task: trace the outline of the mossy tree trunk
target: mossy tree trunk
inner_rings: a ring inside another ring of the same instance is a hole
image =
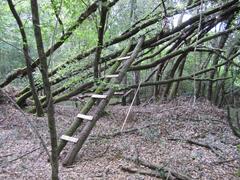
[[[28,77],[31,93],[32,94],[36,109],[37,115],[38,116],[43,116],[44,114],[43,109],[39,100],[35,86],[35,84],[32,71],[33,71],[32,67],[31,66],[31,62],[32,60],[29,54],[29,51],[27,38],[22,21],[21,21],[20,17],[17,12],[12,1],[13,0],[8,0],[8,4],[11,11],[17,23],[21,34],[23,47],[23,51],[26,64],[26,72]]]

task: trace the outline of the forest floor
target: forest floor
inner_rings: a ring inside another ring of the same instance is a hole
[[[108,106],[105,115],[99,120],[90,137],[79,154],[74,165],[70,167],[62,167],[60,162],[60,179],[138,179],[154,179],[156,177],[123,171],[123,167],[151,174],[151,170],[134,162],[127,160],[127,158],[144,161],[170,170],[191,177],[190,179],[227,180],[239,179],[236,174],[239,168],[239,154],[237,150],[237,144],[240,144],[240,140],[233,135],[227,123],[225,111],[215,107],[205,100],[200,100],[193,104],[191,98],[180,97],[172,101],[160,104],[149,104],[145,106],[133,107],[129,118],[124,128],[123,133],[119,133],[129,107],[115,106]],[[0,179],[49,179],[51,173],[46,154],[40,144],[38,139],[31,130],[30,126],[26,122],[26,117],[17,110],[9,103],[6,102],[0,105],[0,126],[1,130],[0,137]],[[71,123],[79,111],[76,107],[72,106],[56,105],[56,117],[59,135],[61,135]],[[46,118],[37,118],[27,113],[27,117],[31,119],[49,146],[49,137]],[[60,161],[61,162],[71,146],[72,145],[68,145],[61,154]]]

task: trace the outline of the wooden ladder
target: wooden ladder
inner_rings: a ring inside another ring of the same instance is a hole
[[[82,109],[72,124],[69,128],[65,133],[65,134],[60,137],[60,141],[58,147],[58,153],[60,153],[68,142],[75,143],[71,149],[67,154],[63,162],[63,165],[68,166],[72,164],[77,154],[80,150],[88,137],[91,131],[100,117],[102,112],[109,102],[111,98],[114,94],[115,90],[113,87],[109,87],[105,94],[101,94],[106,87],[106,83],[99,84],[99,86],[91,96],[89,100]],[[130,57],[125,57],[131,46],[131,44],[124,50],[118,59],[125,60],[123,65],[116,75],[117,68],[121,65],[121,61],[117,60],[113,65],[110,70],[110,74],[105,76],[104,79],[105,82],[109,82],[112,78],[114,84],[120,84],[126,73],[128,69],[133,62],[137,56],[142,46],[144,41],[144,37],[141,37],[139,40]],[[86,121],[85,125],[84,125],[79,134],[78,138],[72,137],[76,130],[81,125],[83,121]],[[92,116],[87,114],[94,105],[97,98],[99,102],[96,108],[95,114]]]

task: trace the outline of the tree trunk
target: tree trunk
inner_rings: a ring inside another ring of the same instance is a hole
[[[155,81],[159,81],[160,80],[162,71],[164,64],[160,64],[159,66],[158,64],[158,69],[157,69],[155,77]],[[160,93],[160,86],[158,85],[156,85],[154,89],[154,94],[155,100],[159,97]]]
[[[221,81],[223,82],[220,82],[216,89],[215,98],[215,104],[219,106],[221,106],[224,98],[225,92],[225,81]],[[238,47],[240,44],[240,39],[238,37],[234,37],[232,45],[229,49],[227,55],[227,59],[230,61],[229,58],[238,51]],[[229,62],[225,65],[224,70],[222,77],[227,77],[231,63],[231,62]]]
[[[52,176],[52,180],[58,180],[58,164],[57,143],[57,134],[55,121],[54,112],[54,108],[51,90],[51,86],[49,81],[48,72],[47,58],[44,49],[42,38],[41,29],[38,10],[38,5],[37,0],[31,0],[32,22],[33,20],[34,33],[39,57],[40,65],[40,71],[41,71],[44,88],[45,94],[47,98],[47,105],[48,103],[47,109],[48,123],[50,135],[51,143],[51,151],[52,149],[51,156]]]
[[[217,48],[222,49],[224,47],[227,40],[229,36],[228,34],[224,34],[223,37],[222,35],[217,46]],[[208,87],[208,96],[207,96],[209,101],[212,101],[213,99],[212,95],[213,91],[213,82],[209,82]],[[218,64],[219,59],[219,55],[215,54],[213,57],[213,61],[212,59],[213,63],[212,64],[213,66]],[[231,23],[233,19],[233,15],[230,20],[229,20],[225,29],[231,28],[230,27]],[[215,75],[216,71],[215,69],[214,71],[210,72],[210,78],[213,79]]]
[[[168,79],[172,79],[174,77],[175,73],[182,61],[185,61],[186,59],[187,54],[183,54],[181,55],[180,55],[174,64],[169,75],[168,74]],[[171,100],[171,97],[169,95],[170,90],[172,86],[172,83],[169,83],[169,85],[168,83],[164,93],[164,97],[169,97]]]
[[[24,28],[23,24],[14,6],[12,0],[8,0],[8,3],[11,11],[13,15],[16,20],[17,23],[22,37],[23,45],[23,51],[26,64],[26,70],[30,86],[30,89],[32,94],[36,109],[37,115],[38,116],[43,116],[44,114],[43,109],[39,100],[35,86],[35,84],[32,72],[33,70],[31,66],[31,58],[29,54],[29,51],[27,37]]]
[[[170,99],[176,96],[177,94],[180,83],[180,81],[178,81],[174,83],[172,87],[171,91],[169,95],[169,99]],[[178,69],[178,76],[179,78],[182,77],[183,71],[185,65],[186,59],[184,59],[181,63]]]
[[[133,25],[137,20],[136,9],[137,11],[137,0],[130,0],[130,15],[131,25]],[[140,71],[134,71],[133,74],[134,82],[135,84],[139,84],[140,82]],[[134,102],[134,105],[140,105],[141,101],[140,103],[140,94],[139,91],[136,95],[136,98]],[[130,94],[132,95],[131,100],[133,99],[133,95],[135,94]],[[135,91],[134,93],[136,93]]]
[[[96,78],[100,77],[100,73],[99,68],[101,55],[103,43],[105,29],[105,25],[107,16],[108,9],[107,4],[107,0],[103,0],[101,1],[100,18],[100,24],[98,28],[98,43],[97,45],[95,58],[93,68],[94,66],[94,78]]]
[[[61,36],[57,42],[46,51],[46,56],[48,57],[51,53],[55,51],[64,44],[64,43],[83,22],[84,21],[92,14],[97,10],[99,1],[97,0],[89,6],[79,17],[70,28],[66,31],[64,35]],[[17,78],[25,76],[27,72],[27,68],[25,66],[24,68],[18,69],[8,75],[4,81],[0,85],[0,87],[3,87],[7,85]],[[39,59],[36,59],[31,65],[31,66],[33,69],[37,67],[40,64]],[[111,5],[113,6],[117,1],[115,0]],[[52,72],[52,74],[56,73],[57,72]],[[66,62],[65,64],[67,64]]]

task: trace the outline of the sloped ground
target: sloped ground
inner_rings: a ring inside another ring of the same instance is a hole
[[[166,167],[176,172],[189,176],[193,179],[232,179],[230,180],[239,179],[235,174],[239,168],[239,157],[236,145],[240,142],[232,133],[227,123],[224,111],[216,108],[204,100],[198,101],[193,105],[191,99],[181,97],[171,102],[163,104],[149,104],[144,107],[133,107],[122,134],[119,134],[125,117],[129,107],[114,106],[107,108],[107,115],[101,118],[84,147],[80,152],[74,165],[67,168],[60,166],[60,179],[155,179],[155,178],[138,174],[132,174],[122,171],[120,167],[125,167],[137,169],[146,169],[126,160],[124,157],[138,158],[157,165]],[[38,140],[26,122],[26,117],[6,102],[0,106],[0,125],[1,129],[0,140],[0,179],[49,179],[50,175],[50,167],[45,153],[41,147]],[[71,106],[65,106],[61,105],[56,107],[56,114],[59,136],[63,133],[66,127],[73,121],[73,117],[78,113],[77,109]],[[46,118],[36,118],[31,115],[27,115],[35,124],[49,146],[49,142]],[[69,144],[61,155],[60,160],[61,161],[70,147]]]

